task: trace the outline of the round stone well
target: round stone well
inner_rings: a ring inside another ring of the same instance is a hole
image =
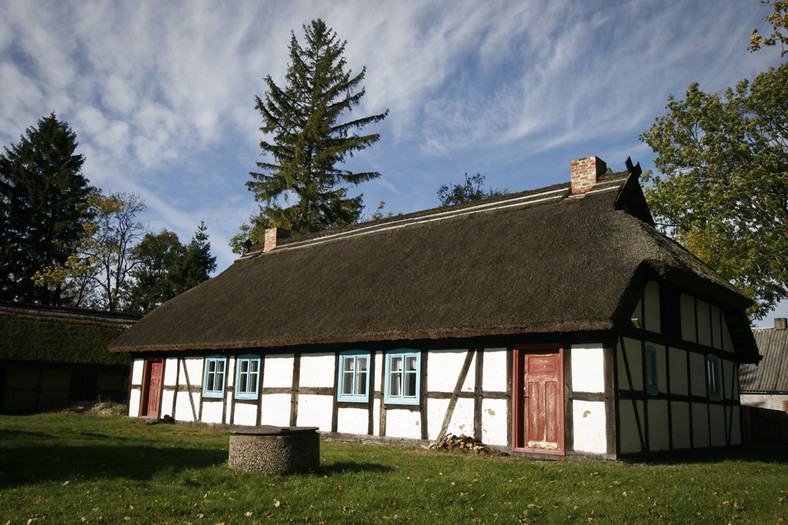
[[[250,472],[263,472],[273,474],[287,474],[299,472],[316,472],[319,467],[319,440],[318,427],[289,427],[261,426],[250,428],[232,430],[229,442],[229,465],[232,469]]]

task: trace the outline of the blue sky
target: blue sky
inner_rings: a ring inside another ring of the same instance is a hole
[[[260,158],[261,122],[253,97],[264,94],[263,78],[268,74],[281,85],[287,64],[290,30],[302,37],[302,25],[319,16],[347,42],[346,59],[354,73],[367,66],[366,94],[356,116],[391,111],[387,119],[369,130],[381,133],[381,141],[352,159],[349,169],[381,171],[382,176],[351,191],[363,194],[369,217],[383,200],[387,211],[406,213],[436,206],[439,185],[462,182],[464,174],[482,173],[490,187],[518,191],[568,181],[570,160],[596,154],[618,172],[629,155],[646,169],[653,168],[653,152],[637,138],[663,112],[669,93],[681,98],[690,82],[699,82],[704,91],[718,91],[780,63],[779,51],[771,47],[753,54],[745,49],[753,29],[768,30],[759,0],[537,1],[201,1],[65,1],[3,0],[0,9],[0,146],[18,142],[25,129],[53,110],[76,131],[88,179],[105,192],[136,192],[148,206],[142,218],[151,231],[173,230],[185,243],[203,218],[221,271],[235,260],[227,242],[258,207],[244,184]]]

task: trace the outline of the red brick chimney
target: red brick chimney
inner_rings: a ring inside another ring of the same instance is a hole
[[[264,253],[273,250],[277,245],[278,241],[289,237],[290,235],[289,230],[274,227],[265,229],[263,251]]]
[[[597,181],[598,177],[606,173],[607,167],[604,161],[595,156],[591,156],[586,158],[574,160],[571,161],[571,194],[577,194],[584,193],[593,188]]]

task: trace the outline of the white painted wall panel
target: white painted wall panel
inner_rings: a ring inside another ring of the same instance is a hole
[[[691,387],[692,395],[705,397],[707,395],[706,386],[705,356],[695,352],[690,352],[690,367]]]
[[[467,350],[434,350],[429,352],[427,373],[429,390],[433,392],[453,392],[460,374],[464,362],[467,354]],[[473,392],[475,373],[475,358],[471,363],[462,387],[462,391]]]
[[[226,365],[225,386],[228,387],[233,387],[235,382],[235,372],[236,358],[232,357],[227,359]],[[232,398],[231,394],[229,397]]]
[[[747,394],[740,394],[740,403],[743,405],[761,408],[770,410],[783,411],[784,409],[784,403],[788,401],[788,395]]]
[[[368,433],[368,411],[365,404],[365,408],[346,408],[344,407],[338,408],[338,419],[337,432],[344,433],[364,435]]]
[[[198,392],[193,393],[183,392],[178,392],[176,396],[176,406],[175,413],[173,416],[176,420],[180,421],[195,422],[198,413],[201,394]],[[190,403],[189,396],[191,396],[191,401]]]
[[[162,395],[160,407],[160,417],[166,415],[172,416],[172,409],[175,392],[171,390],[163,390]]]
[[[386,415],[386,436],[391,437],[407,438],[412,439],[421,439],[421,435],[420,414],[416,411],[397,409],[388,409]]]
[[[686,341],[695,342],[696,340],[695,302],[694,297],[683,292],[680,297],[681,327],[682,339]]]
[[[624,349],[618,348],[622,351],[617,352],[618,368],[618,383],[620,388],[638,391],[643,390],[642,348],[641,341],[628,338],[624,338]],[[623,353],[626,352],[626,357]]]
[[[489,391],[506,392],[507,388],[507,353],[505,348],[498,348],[496,349],[484,349],[484,355],[483,374],[482,387],[484,391]]]
[[[664,400],[650,400],[648,403],[648,415],[649,427],[648,431],[649,437],[649,451],[662,451],[670,449],[670,433],[668,409],[668,402]]]
[[[709,447],[710,441],[708,412],[706,404],[692,403],[692,409],[693,446],[696,448],[702,448]]]
[[[202,409],[202,422],[219,424],[223,423],[222,416],[223,416],[224,404],[221,400],[210,401],[204,399]]]
[[[333,387],[334,383],[335,367],[335,358],[334,354],[301,354],[299,385],[307,387]]]
[[[372,378],[372,382],[374,385],[372,388],[372,392],[382,392],[383,390],[382,379],[384,371],[384,361],[382,353],[379,352],[375,354],[374,359],[375,366],[374,369],[374,377]]]
[[[686,402],[673,401],[671,405],[673,444],[674,449],[689,449],[691,446],[690,431],[690,404]]]
[[[245,403],[236,403],[235,404],[233,419],[233,424],[237,425],[254,426],[256,425],[257,404]]]
[[[672,394],[688,395],[687,355],[686,351],[672,347],[669,350],[670,387]]]
[[[130,388],[130,394],[128,408],[128,415],[131,417],[138,417],[140,410],[141,388]]]
[[[452,435],[464,435],[473,437],[474,425],[473,426],[474,399],[460,398],[457,401],[453,415],[449,424],[447,432]],[[438,434],[430,434],[429,439],[438,439]],[[442,416],[440,419],[442,422]]]
[[[181,380],[183,384],[186,384],[186,378],[188,377],[189,386],[201,386],[203,379],[203,369],[204,359],[200,357],[194,357],[192,358],[186,358],[182,364],[181,369],[181,373],[184,374]]]
[[[580,392],[603,393],[605,388],[604,379],[605,375],[604,364],[604,352],[602,344],[589,345],[587,344],[580,346],[572,346],[570,354],[571,358],[572,390],[576,392]]]
[[[373,402],[373,435],[381,436],[380,419],[382,403],[382,400],[376,398]]]
[[[636,413],[632,400],[622,400],[619,404],[619,409],[620,413],[619,418],[620,450],[621,453],[637,453],[642,451],[638,429],[638,422],[639,420],[641,430],[643,427],[643,401],[634,401],[634,405],[638,408]]]
[[[654,281],[649,281],[646,286],[644,292],[645,325],[644,328],[649,331],[658,333],[661,332],[660,306],[659,289],[659,284]]]
[[[698,343],[707,346],[711,347],[711,330],[710,307],[709,303],[701,300],[696,300],[698,331]]]
[[[736,368],[736,364],[732,361],[726,360],[721,360],[722,368],[722,380],[724,389],[723,394],[723,399],[735,399],[737,393],[734,389],[738,383],[738,376],[735,372]]]
[[[175,386],[177,380],[178,368],[178,358],[169,358],[165,360],[163,384],[166,386]]]
[[[449,403],[449,399],[428,399],[427,412],[429,415],[428,420],[428,435],[431,440],[436,440],[440,437],[439,434]]]
[[[724,406],[720,405],[710,405],[709,408],[710,432],[710,440],[711,446],[722,446],[726,445],[726,432]]]
[[[722,342],[723,350],[727,352],[734,352],[734,346],[730,334],[727,323],[723,314],[722,319]]]
[[[607,452],[607,442],[605,408],[605,403],[601,401],[581,401],[575,400],[572,404],[574,429],[574,450],[578,452],[582,452],[594,454],[603,454]]]
[[[494,399],[486,399],[482,401],[482,442],[489,445],[506,446],[507,444],[510,429],[507,423],[507,404],[506,400]]]
[[[321,431],[330,432],[332,428],[332,412],[333,400],[332,396],[326,395],[306,395],[302,394],[298,396],[298,413],[296,422],[298,426],[317,426]]]
[[[291,387],[293,375],[294,358],[292,354],[287,355],[279,355],[265,356],[265,361],[263,373],[263,383],[264,387]],[[288,402],[288,415],[289,413],[289,400]]]
[[[131,384],[134,385],[140,385],[143,379],[144,363],[144,359],[136,359],[132,361]]]
[[[267,394],[262,397],[261,406],[261,424],[265,425],[286,426],[290,425],[291,398],[290,394]]]
[[[658,392],[664,394],[668,393],[668,380],[667,357],[667,348],[659,344],[647,343],[648,345],[653,347],[656,349],[657,363],[657,380]]]
[[[717,349],[721,349],[723,345],[722,340],[721,313],[719,307],[712,305],[711,308],[711,321],[712,341],[713,347]]]

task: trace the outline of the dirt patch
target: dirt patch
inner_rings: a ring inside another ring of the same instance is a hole
[[[79,402],[63,410],[63,412],[70,413],[81,413],[102,416],[121,416],[127,414],[127,406],[124,404],[109,402]]]

